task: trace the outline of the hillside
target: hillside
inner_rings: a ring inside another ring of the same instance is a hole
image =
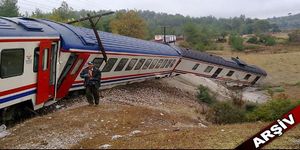
[[[271,18],[267,20],[271,22],[272,23],[273,23],[277,24],[279,28],[283,30],[298,29],[300,28],[300,12],[299,14],[291,15],[292,16],[277,17]]]

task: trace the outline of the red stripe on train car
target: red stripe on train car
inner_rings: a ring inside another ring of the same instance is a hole
[[[29,89],[36,87],[36,84],[30,84],[32,85],[28,85],[21,87],[17,88],[8,90],[6,91],[0,92],[0,96],[3,96],[15,93]]]
[[[172,71],[162,71],[160,72],[147,73],[141,74],[136,74],[130,75],[120,76],[116,76],[112,77],[102,78],[102,80],[106,80],[117,79],[131,77],[140,76],[149,75],[153,74],[154,75],[158,73],[162,73],[160,74],[164,73],[168,73]],[[77,83],[81,83],[84,81],[82,80],[81,81],[77,81],[73,82],[76,84]]]

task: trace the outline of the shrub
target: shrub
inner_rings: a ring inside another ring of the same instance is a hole
[[[210,105],[216,102],[216,99],[214,94],[212,94],[208,88],[202,85],[201,84],[198,88],[197,95],[197,100],[200,102],[206,103],[206,104]]]
[[[296,30],[288,34],[289,38],[289,41],[292,42],[300,42],[300,30]]]
[[[256,121],[260,120],[265,121],[273,121],[279,118],[283,115],[288,112],[292,109],[296,107],[299,102],[295,103],[293,103],[289,100],[277,99],[279,100],[271,100],[268,102],[264,104],[260,105],[251,112],[248,112],[246,116],[246,120],[249,121]]]
[[[234,50],[242,51],[244,50],[243,39],[243,38],[238,35],[230,35],[229,39],[229,43]]]
[[[179,46],[185,48],[191,48],[191,46],[188,42],[184,41],[180,41],[182,42],[179,42]]]
[[[276,45],[276,41],[274,37],[267,35],[262,35],[258,36],[260,37],[259,43],[260,42],[266,45],[267,46],[271,46]]]
[[[245,110],[241,108],[235,106],[230,102],[226,101],[228,102],[218,102],[212,105],[211,110],[207,113],[206,118],[207,120],[217,124],[224,124],[237,123],[244,122],[245,120]]]
[[[282,87],[280,85],[279,87],[275,87],[273,90],[273,92],[278,92],[276,93],[284,92],[286,90]]]
[[[252,103],[250,102],[245,104],[245,108],[246,112],[253,112],[258,106],[256,103]]]
[[[296,86],[300,87],[300,81],[296,83],[295,82],[295,86]]]
[[[248,45],[244,47],[246,49],[251,50],[255,49],[253,50],[258,49],[259,49],[259,46],[255,45]]]
[[[252,37],[247,40],[247,43],[256,44],[258,44],[258,38],[255,36]]]

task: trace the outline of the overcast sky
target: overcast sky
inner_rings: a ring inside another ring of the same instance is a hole
[[[157,12],[163,12],[171,14],[175,14],[178,13],[186,16],[199,17],[211,15],[218,17],[230,17],[239,16],[242,14],[246,15],[246,17],[257,18],[270,18],[274,16],[285,16],[289,13],[295,14],[300,12],[300,0],[66,0],[67,3],[76,10],[84,9],[91,10],[109,9],[112,10],[126,9],[151,10]],[[63,0],[19,0],[18,4],[22,13],[27,12],[25,11],[31,12],[38,8],[45,11],[49,12],[54,8],[59,6]]]

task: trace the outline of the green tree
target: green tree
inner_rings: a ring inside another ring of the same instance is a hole
[[[53,9],[51,16],[50,15],[49,19],[54,20],[60,22],[66,22],[70,20],[75,19],[75,13],[72,7],[68,7],[70,6],[66,3],[68,2],[63,1],[60,7],[58,8]]]
[[[130,10],[132,11],[123,12],[119,12],[117,13],[115,18],[113,19],[112,20],[109,25],[112,32],[118,34],[133,37],[137,38],[144,39],[147,37],[148,31],[147,25],[144,19],[142,19],[136,11]]]
[[[270,23],[266,20],[257,20],[254,24],[254,32],[257,33],[263,33],[268,32],[271,27]]]
[[[194,23],[188,23],[184,25],[184,30],[183,28],[184,34],[184,35],[186,38],[186,40],[193,49],[200,50],[202,51],[203,50],[213,49],[214,45],[215,46],[212,41],[216,37],[215,33],[211,30],[211,28],[203,26],[200,26]]]
[[[20,15],[18,6],[17,5],[18,0],[0,0],[0,16],[9,17],[16,17]]]
[[[230,34],[229,40],[229,44],[231,45],[234,50],[243,51],[244,49],[243,41],[244,43],[244,41],[242,37],[236,34],[232,34],[231,36]]]

